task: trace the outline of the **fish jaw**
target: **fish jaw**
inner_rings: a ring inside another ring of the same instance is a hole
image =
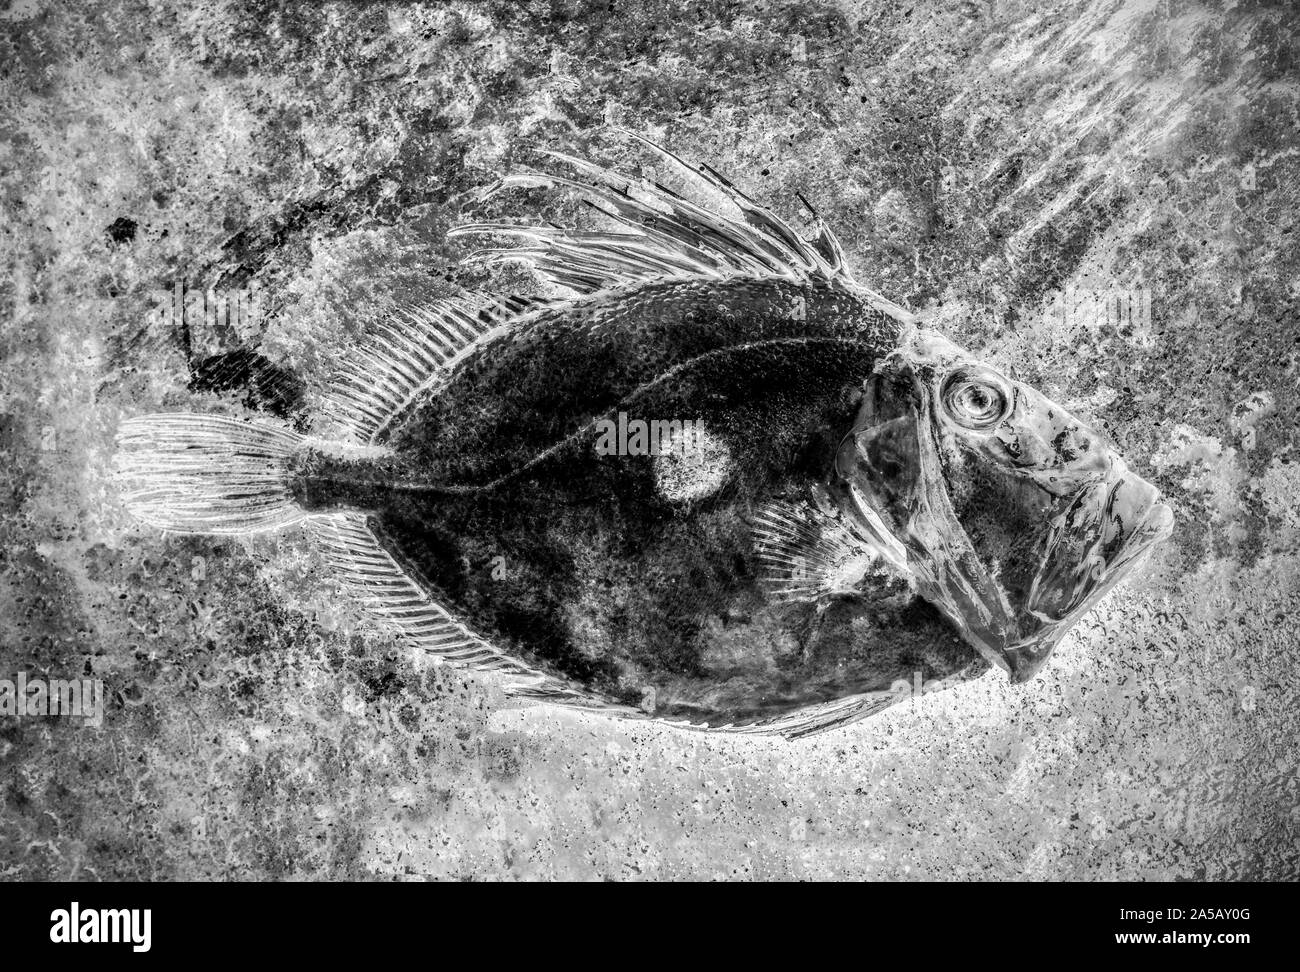
[[[1045,662],[1053,647],[1070,627],[1096,605],[1119,582],[1138,568],[1172,531],[1174,519],[1171,508],[1163,502],[1157,489],[1117,461],[1107,475],[1060,503],[1043,547],[1040,565],[1025,604],[1025,611],[1042,625],[1006,651],[1014,683],[1032,679]]]
[[[1008,407],[1007,424],[964,437],[943,412],[942,391],[953,376],[980,367],[947,341],[921,335],[881,364],[864,388],[863,403],[852,430],[839,447],[834,477],[840,493],[871,509],[906,551],[907,564],[919,594],[938,608],[974,649],[1020,684],[1036,675],[1066,631],[1120,581],[1131,574],[1172,529],[1173,515],[1156,488],[1135,474],[1096,434],[1035,392],[1002,378],[1017,408]],[[1066,441],[1072,460],[1029,464],[1030,448],[1004,449],[1009,438],[1018,444]],[[983,493],[969,484],[981,479]]]

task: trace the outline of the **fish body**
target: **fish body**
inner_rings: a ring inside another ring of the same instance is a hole
[[[827,478],[877,360],[897,344],[900,325],[845,288],[743,280],[657,285],[610,297],[576,317],[568,307],[544,310],[481,345],[454,369],[442,391],[414,408],[382,440],[393,454],[376,464],[308,452],[292,480],[295,499],[306,511],[365,510],[382,542],[438,601],[495,644],[612,702],[644,707],[663,717],[725,723],[779,715],[815,703],[950,675],[980,661],[899,578],[881,572],[836,596],[834,607],[774,596],[753,521],[776,504],[800,504]]]
[[[479,298],[406,309],[381,324],[341,373],[326,407],[341,441],[321,443],[285,429],[201,416],[149,416],[123,426],[122,473],[138,485],[128,497],[140,516],[168,529],[230,533],[307,522],[348,591],[416,644],[451,661],[499,672],[510,692],[523,697],[679,722],[798,734],[861,718],[924,686],[948,685],[1000,665],[1019,680],[1033,673],[1064,630],[1167,529],[1167,508],[1090,431],[1051,403],[915,326],[911,315],[849,278],[829,229],[807,241],[709,170],[691,167],[654,148],[738,209],[740,218],[721,216],[659,186],[641,186],[568,156],[584,181],[529,174],[504,183],[577,188],[623,231],[578,233],[503,225],[468,228],[524,238],[528,245],[495,256],[529,259],[545,280],[569,291],[559,298],[501,301]]]

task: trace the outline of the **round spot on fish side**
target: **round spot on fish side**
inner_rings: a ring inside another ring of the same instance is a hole
[[[732,459],[730,451],[724,440],[712,434],[697,421],[682,430],[673,430],[661,444],[659,454],[654,457],[653,466],[657,488],[664,498],[676,502],[695,500],[711,495],[722,486],[731,471]]]

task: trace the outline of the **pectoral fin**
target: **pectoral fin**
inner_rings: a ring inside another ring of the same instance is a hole
[[[756,554],[762,567],[761,580],[769,595],[780,601],[823,601],[831,596],[856,593],[858,586],[869,573],[885,575],[894,570],[875,544],[854,531],[842,517],[822,511],[813,505],[778,502],[765,506],[753,517],[752,526]]]

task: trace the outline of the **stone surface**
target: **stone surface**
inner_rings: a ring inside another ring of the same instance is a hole
[[[1288,2],[729,3],[501,2],[469,4],[13,3],[0,16],[0,253],[0,672],[104,679],[108,709],[98,730],[61,718],[0,717],[0,877],[79,878],[1294,878],[1300,874],[1297,663],[1300,659],[1300,462],[1296,429],[1300,374],[1296,16]],[[443,234],[458,221],[528,213],[562,223],[585,219],[568,199],[522,193],[483,205],[474,191],[550,145],[637,167],[649,160],[599,130],[609,121],[647,132],[800,220],[799,192],[838,230],[856,275],[1097,424],[1171,497],[1179,526],[1142,579],[1113,594],[1065,640],[1040,678],[1014,690],[995,674],[812,740],[721,739],[546,710],[508,710],[490,682],[419,664],[341,601],[300,533],[238,541],[160,536],[125,516],[108,473],[120,417],[154,409],[241,410],[242,392],[188,390],[189,359],[253,348],[317,396],[334,356],[380,300],[486,285],[518,290],[523,279],[486,279]],[[233,322],[166,314],[177,281],[243,300]]]

